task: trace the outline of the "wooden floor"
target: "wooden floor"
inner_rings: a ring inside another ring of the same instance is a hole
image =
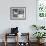
[[[15,46],[15,41],[14,43],[10,42],[12,43],[8,43],[8,46]],[[29,46],[37,46],[37,43],[32,43],[34,42],[30,43],[31,45]],[[4,46],[4,45],[3,41],[2,44],[0,41],[0,46]],[[45,42],[44,45],[41,46],[46,46],[46,44]],[[25,46],[25,45],[24,44],[24,46]]]

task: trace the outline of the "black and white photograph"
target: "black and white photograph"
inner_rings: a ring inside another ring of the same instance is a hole
[[[10,10],[10,19],[13,20],[25,20],[26,18],[26,8],[24,7],[11,7]]]

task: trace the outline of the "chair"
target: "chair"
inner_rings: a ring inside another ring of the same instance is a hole
[[[29,33],[21,33],[21,37],[23,37],[21,39],[25,41],[23,41],[19,42],[19,46],[30,46],[29,37]],[[24,40],[24,39],[25,39],[26,40]]]
[[[11,35],[13,34],[6,33],[5,36],[5,46],[7,46],[8,42],[7,43],[7,38],[10,38],[10,36],[17,36],[17,38],[15,38],[17,44],[15,45],[18,46],[18,33],[17,35],[15,34]]]
[[[8,45],[7,38],[14,37],[12,36],[17,36],[15,39],[16,41],[17,39],[16,44],[16,46],[18,46],[18,31],[18,27],[14,28],[11,28],[11,33],[5,33],[5,46],[7,46]]]

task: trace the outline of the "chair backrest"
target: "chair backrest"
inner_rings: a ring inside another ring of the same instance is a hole
[[[14,28],[11,28],[11,34],[19,33],[18,32],[18,27]]]

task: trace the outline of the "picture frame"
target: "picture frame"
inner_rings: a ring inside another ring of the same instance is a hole
[[[39,25],[44,25],[42,26],[46,25],[45,23],[46,21],[46,4],[42,2],[46,2],[46,0],[37,0],[36,3],[36,12],[37,10],[36,15],[36,24]]]
[[[10,20],[25,20],[26,18],[26,7],[11,7],[10,10]]]
[[[36,4],[37,2],[36,6],[37,14],[38,19],[44,19],[45,18],[46,20],[46,3],[45,5],[46,1],[46,0],[37,0]]]

